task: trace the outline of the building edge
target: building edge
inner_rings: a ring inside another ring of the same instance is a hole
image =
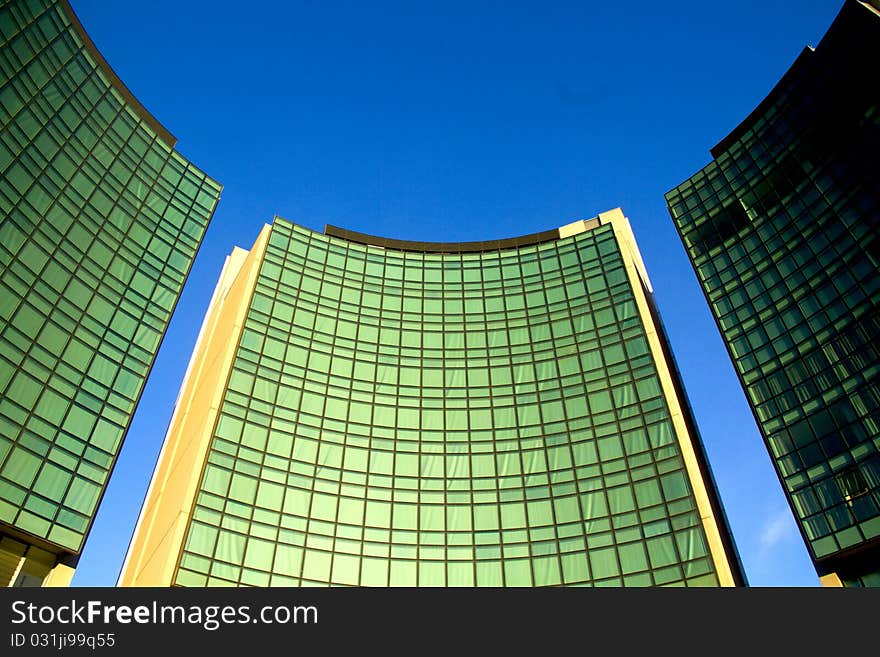
[[[698,506],[701,521],[721,586],[747,586],[747,581],[717,488],[680,374],[654,300],[652,288],[629,221],[619,208],[599,215],[601,224],[611,223],[622,252],[628,253],[627,270],[651,349],[687,472]]]
[[[845,0],[826,32],[815,47],[806,46],[763,99],[755,106],[753,110],[722,139],[709,149],[712,160],[665,193],[664,197],[671,219],[718,332],[743,393],[743,397],[751,413],[790,511],[821,586],[826,587],[844,587],[841,577],[854,562],[862,566],[867,563],[874,564],[880,553],[880,539],[873,539],[866,543],[839,550],[828,556],[817,558],[790,494],[783,484],[784,476],[772,451],[761,420],[746,393],[747,385],[736,364],[736,360],[731,345],[725,337],[721,321],[712,308],[712,303],[708,292],[700,280],[698,269],[688,250],[684,234],[673,210],[671,199],[678,191],[682,185],[712,166],[755,126],[777,100],[779,95],[785,92],[793,80],[812,64],[817,53],[849,38],[847,31],[863,25],[866,19],[880,20],[880,0]]]
[[[86,31],[70,4],[69,0],[60,0],[60,4],[78,36],[89,53],[113,86],[122,96],[125,101],[156,133],[170,148],[174,147],[177,141],[170,131],[161,124],[156,117],[145,108],[123,82],[100,52]]]
[[[219,411],[220,398],[228,378],[271,229],[266,224],[249,253],[238,248],[228,257],[209,306],[179,393],[177,402],[118,582],[119,586],[171,586],[183,552],[185,531],[190,520]],[[745,586],[747,582],[688,401],[674,360],[665,362],[672,355],[665,333],[656,313],[650,283],[629,222],[619,207],[588,220],[579,220],[556,229],[519,237],[478,242],[454,243],[413,242],[376,237],[330,226],[325,227],[325,235],[353,241],[380,247],[429,252],[466,252],[512,248],[569,237],[610,223],[625,259],[627,275],[636,297],[639,315],[646,331],[687,473],[698,507],[701,523],[721,586]],[[185,425],[196,397],[206,395],[203,386],[209,390],[214,401],[210,407],[211,414],[199,426],[199,445],[190,453],[178,443],[186,437]],[[214,342],[223,341],[227,347],[221,367],[214,369],[217,379],[205,387],[202,375]],[[234,313],[239,320],[226,337],[215,331],[224,312]],[[149,565],[170,535],[174,537],[162,562]],[[243,254],[240,264],[229,264],[237,251]],[[182,497],[166,493],[167,489],[187,491]]]
[[[108,478],[99,493],[84,533],[82,542],[78,550],[73,552],[68,548],[11,525],[0,523],[3,534],[12,541],[24,544],[24,549],[14,570],[15,574],[7,583],[0,586],[11,586],[21,569],[33,563],[39,571],[45,572],[41,585],[47,587],[65,587],[70,585],[83,551],[86,546],[123,446],[147,382],[167,333],[167,324],[160,337],[144,378],[144,382],[125,425],[116,451],[110,463]],[[69,0],[57,0],[57,7],[70,24],[70,28],[101,74],[105,76],[110,86],[121,98],[121,105],[135,114],[171,152],[176,154],[208,181],[218,189],[207,216],[205,231],[209,226],[217,207],[223,187],[221,183],[196,166],[176,149],[177,139],[137,98],[119,77],[94,43],[73,9]],[[174,300],[169,313],[169,323],[173,317],[197,256],[201,249],[204,239],[204,231],[184,275],[180,291]]]
[[[272,227],[264,225],[250,251],[236,249],[227,259],[206,314],[161,450],[118,581],[118,586],[169,586],[183,546],[183,538],[195,498],[226,384]],[[178,435],[187,436],[186,442],[173,438]]]

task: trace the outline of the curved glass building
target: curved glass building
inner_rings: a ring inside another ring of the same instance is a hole
[[[880,84],[865,74],[863,62],[880,58],[880,2],[848,0],[816,49],[806,48],[767,97],[737,128],[711,150],[714,161],[666,195],[669,209],[726,344],[816,568],[825,585],[880,586],[880,274]]]
[[[742,585],[743,575],[661,327],[652,306],[650,285],[626,218],[617,210],[561,228],[519,238],[474,243],[434,244],[377,238],[330,227],[322,235],[276,217],[249,252],[237,249],[228,258],[203,325],[120,578],[121,585],[364,585],[369,586]]]
[[[220,193],[220,186],[174,150],[175,139],[139,104],[98,53],[66,1],[0,2],[0,586],[68,583],[148,373]]]

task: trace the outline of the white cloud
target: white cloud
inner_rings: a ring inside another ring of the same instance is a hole
[[[781,508],[767,518],[762,528],[759,540],[762,551],[769,550],[781,542],[794,534],[796,530],[790,509],[786,508]]]

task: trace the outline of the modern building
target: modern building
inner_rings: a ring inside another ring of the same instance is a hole
[[[561,585],[742,585],[744,576],[664,334],[653,306],[651,288],[626,217],[619,209],[560,228],[518,238],[466,243],[423,243],[373,237],[328,226],[323,235],[279,218],[264,228],[250,251],[236,249],[227,259],[197,341],[119,581],[120,585],[209,585],[526,586]]]
[[[730,354],[819,575],[826,585],[880,586],[880,300],[880,86],[876,64],[880,59],[880,2],[848,0],[816,49],[806,48],[768,96],[735,130],[710,151],[714,161],[666,195],[669,209]]]
[[[146,378],[219,195],[221,187],[174,150],[175,140],[133,97],[98,52],[65,0],[33,0],[0,3],[0,586],[66,585],[70,580]]]

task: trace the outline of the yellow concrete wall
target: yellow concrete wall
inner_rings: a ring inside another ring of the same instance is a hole
[[[674,429],[697,505],[719,581],[722,586],[734,586],[735,582],[702,474],[698,463],[693,441],[686,424],[681,404],[674,386],[671,372],[661,345],[660,337],[652,316],[642,284],[651,293],[652,288],[629,222],[620,208],[599,215],[600,224],[611,224],[625,260],[628,277],[633,289],[639,313],[646,330],[649,346],[658,371],[664,396],[668,404]]]
[[[0,587],[11,587],[17,580],[21,572],[33,577],[42,580],[41,587],[65,587],[69,586],[74,573],[74,568],[57,562],[58,556],[53,553],[14,539],[5,535],[0,541]]]
[[[822,587],[831,588],[839,588],[843,587],[843,583],[837,573],[833,573],[833,572],[820,577],[820,583]]]
[[[75,571],[74,568],[61,564],[56,564],[49,572],[44,579],[42,585],[44,587],[69,587]]]
[[[10,587],[16,579],[20,568],[24,560],[24,555],[27,549],[26,544],[5,536],[0,538],[0,587]]]
[[[231,255],[218,284],[187,373],[158,464],[119,582],[123,586],[167,586],[171,584],[230,368],[270,231],[266,225],[251,250],[238,264]],[[598,219],[575,222],[560,229],[560,237],[566,237],[610,223],[624,256],[627,272],[671,414],[672,421],[720,583],[724,586],[734,586],[734,580],[682,409],[644,290],[652,290],[628,220],[619,208],[600,215]]]
[[[167,586],[171,585],[224,391],[271,230],[266,224],[249,252],[238,248],[228,257],[212,298],[187,370],[157,465],[118,582],[119,586]]]

